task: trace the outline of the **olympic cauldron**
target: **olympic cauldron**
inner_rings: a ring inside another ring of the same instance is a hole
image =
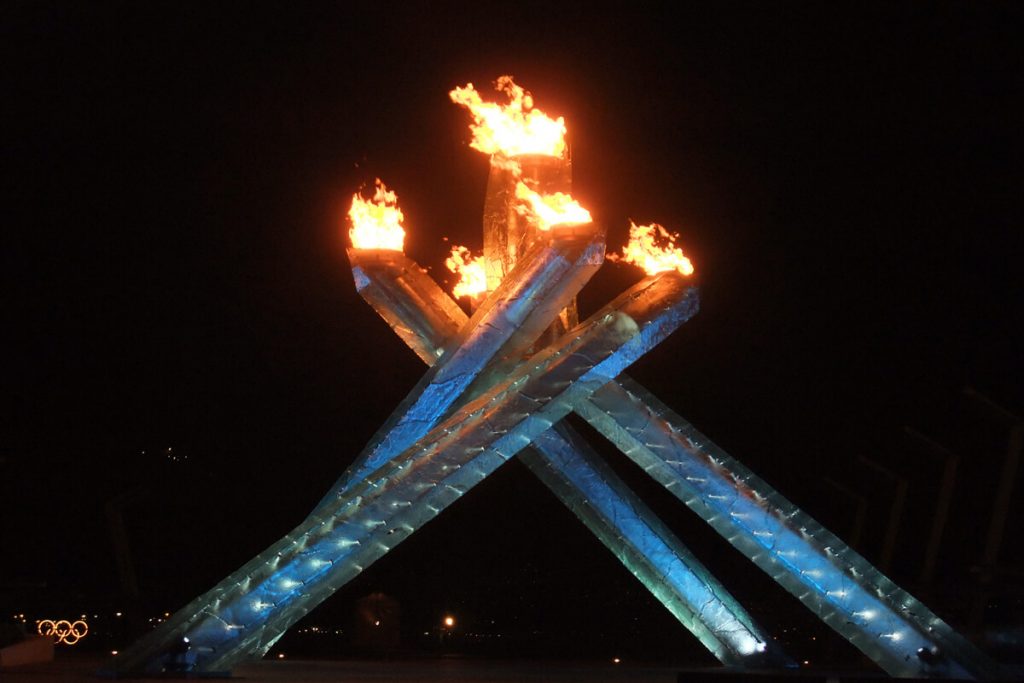
[[[604,233],[571,197],[571,163],[564,145],[564,122],[540,114],[524,91],[505,76],[497,83],[511,101],[503,107],[484,102],[471,86],[454,90],[451,97],[474,114],[474,147],[492,156],[484,210],[484,263],[475,265],[482,283],[471,317],[401,250],[403,231],[396,198],[379,180],[374,199],[353,201],[353,248],[348,251],[357,291],[430,368],[308,517],[290,533],[182,609],[110,663],[114,675],[160,674],[167,671],[223,672],[244,661],[262,656],[299,619],[515,455],[521,460],[715,657],[726,665],[749,668],[786,665],[791,661],[730,593],[562,419],[575,411],[775,580],[892,676],[992,679],[998,671],[988,659],[929,610],[622,372],[697,312],[698,298],[690,264],[676,248],[637,255],[656,227],[635,226],[627,260],[655,262],[648,275],[582,322],[578,322],[574,298],[605,259]],[[369,221],[377,226],[369,243],[360,233]]]

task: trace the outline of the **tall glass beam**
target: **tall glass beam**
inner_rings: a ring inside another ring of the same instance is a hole
[[[159,673],[186,637],[191,647],[189,667],[194,671],[224,671],[252,656],[261,656],[297,620],[469,490],[678,327],[697,311],[697,292],[675,274],[661,274],[638,283],[575,330],[522,365],[505,382],[460,409],[413,446],[388,461],[316,511],[305,522],[111,662],[119,673]]]
[[[438,359],[377,432],[365,450],[341,477],[327,497],[337,495],[388,460],[409,447],[428,432],[450,411],[465,389],[488,365],[519,357],[531,346],[601,265],[604,255],[604,236],[593,224],[571,227],[555,226],[534,243],[514,270],[484,301],[458,333],[448,340]]]
[[[743,607],[585,442],[562,422],[534,439],[532,448],[520,453],[519,458],[587,527],[660,602],[724,665],[747,668],[781,666],[791,661],[753,620]]]
[[[911,595],[896,585],[852,549],[690,425],[637,383],[623,376],[575,407],[579,414],[720,533],[723,537],[824,621],[892,676],[991,679],[1001,675],[998,666]]]
[[[533,446],[522,451],[518,457],[529,468],[699,641],[723,664],[750,668],[788,661],[733,597],[654,514],[564,421],[534,440]],[[447,294],[416,264],[399,252],[348,251],[359,293],[428,365],[437,357],[434,351],[459,330],[468,318]]]
[[[748,557],[887,672],[895,676],[967,676],[985,679],[996,676],[997,666],[910,595],[891,582],[834,535],[825,530],[668,409],[635,382],[624,376],[600,390],[591,400],[581,403],[577,411],[698,513]],[[742,524],[743,520],[759,518],[722,513],[736,503],[747,505],[767,500],[779,501],[770,517],[784,526],[770,534],[769,526]],[[424,281],[415,283],[415,299],[430,309],[447,310],[452,302],[424,273]],[[630,436],[640,424],[649,430],[660,429],[665,438],[640,448]],[[718,477],[694,476],[687,468],[698,467],[702,461],[718,463],[710,469]],[[519,457],[535,472],[544,472],[538,457],[525,452]],[[422,338],[426,326],[409,317],[408,327],[416,326]],[[381,305],[368,290],[360,290],[376,309]],[[652,406],[672,419],[653,419]],[[444,318],[434,313],[431,324],[443,324]],[[777,558],[764,548],[777,548]],[[544,439],[537,439],[534,445],[540,447]],[[702,479],[714,485],[700,486]],[[784,548],[775,539],[786,540]]]
[[[740,549],[749,548],[748,558],[763,558],[760,566],[885,670],[894,675],[939,676],[969,672],[983,679],[995,670],[986,657],[915,600],[788,501],[786,510],[798,512],[802,529],[819,528],[820,532],[803,548],[796,549],[793,544],[804,537],[804,531],[781,536],[790,541],[790,547],[766,568],[772,554],[757,550],[767,544],[775,548],[765,528],[749,529],[728,514],[721,514],[723,501],[751,504],[750,492],[737,485],[728,492],[707,492],[702,510],[720,510],[704,518],[718,522],[716,528]],[[571,165],[568,158],[525,156],[509,159],[496,154],[491,159],[484,213],[484,246],[490,284],[495,275],[509,272],[536,235],[535,229],[517,213],[514,187],[521,179],[541,193],[568,192],[571,188]],[[606,400],[603,412],[584,402],[577,412],[595,419],[599,411],[618,420],[610,420],[621,433],[649,423],[644,401],[626,400],[629,393],[610,383],[598,395]],[[466,391],[471,396],[496,381],[509,367],[496,366],[481,375]],[[890,600],[863,609],[866,598],[874,594],[888,595]],[[662,448],[626,451],[632,455],[647,452],[652,458],[667,453]],[[823,566],[802,566],[799,560],[821,559]],[[666,484],[675,480],[663,470],[658,480]],[[757,494],[780,496],[770,488],[752,491]],[[718,454],[722,452],[703,437],[701,441]],[[851,580],[865,591],[842,586]],[[643,391],[633,382],[634,396]],[[613,441],[623,447],[622,437]],[[823,553],[821,547],[831,548],[831,552]],[[780,513],[778,520],[790,519]],[[644,468],[650,465],[637,459]]]
[[[525,154],[512,157],[496,154],[490,158],[488,181],[486,186],[483,216],[483,247],[487,289],[492,292],[499,286],[542,235],[536,223],[520,213],[521,201],[516,198],[516,186],[521,180],[539,194],[570,193],[572,188],[572,167],[567,149],[564,157],[535,154]],[[576,301],[572,298],[546,333],[540,345],[545,346],[578,323]]]

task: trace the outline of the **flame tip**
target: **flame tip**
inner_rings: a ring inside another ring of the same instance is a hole
[[[669,231],[658,223],[640,225],[630,219],[629,241],[623,248],[622,255],[614,254],[607,256],[610,261],[628,263],[638,266],[649,275],[672,270],[676,270],[685,276],[690,276],[695,272],[691,261],[675,243],[679,236]]]
[[[531,93],[516,83],[511,75],[504,75],[495,80],[495,90],[504,93],[509,100],[507,105],[484,101],[471,82],[450,91],[449,96],[453,102],[468,109],[473,117],[473,123],[469,125],[474,137],[469,146],[488,154],[500,153],[510,156],[525,154],[541,154],[560,157],[564,154],[566,129],[563,117],[552,119],[537,109]]]
[[[521,202],[515,209],[522,215],[530,215],[536,220],[538,229],[546,231],[557,225],[577,225],[592,222],[592,217],[588,210],[581,206],[571,195],[559,192],[548,195],[541,195],[528,187],[521,179],[516,186],[515,195]]]
[[[450,256],[445,261],[446,267],[452,272],[460,276],[459,280],[453,288],[453,293],[456,298],[467,297],[476,297],[486,292],[486,278],[483,256],[474,257],[468,248],[458,245],[453,245]]]
[[[397,204],[397,193],[388,189],[380,178],[376,178],[374,195],[369,199],[364,199],[362,195],[363,186],[354,195],[348,214],[351,225],[349,235],[355,249],[384,249],[398,251],[403,251],[405,232],[402,223],[404,216]]]

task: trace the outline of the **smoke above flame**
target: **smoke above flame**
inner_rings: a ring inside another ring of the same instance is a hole
[[[453,293],[456,298],[467,297],[473,298],[487,292],[486,279],[483,256],[474,257],[468,248],[461,246],[453,246],[451,254],[445,261],[446,267],[452,272],[460,276],[460,280],[454,285]]]
[[[622,255],[610,254],[606,257],[611,261],[621,261],[635,265],[643,269],[648,275],[677,269],[681,274],[688,276],[695,272],[691,262],[675,244],[678,235],[671,233],[659,224],[637,225],[631,221],[629,240],[623,249]]]
[[[529,92],[515,84],[511,76],[500,76],[495,83],[496,90],[505,93],[509,100],[507,104],[485,102],[471,82],[448,93],[453,102],[468,109],[475,121],[469,126],[474,136],[470,146],[487,154],[501,153],[506,156],[514,156],[524,154],[536,154],[560,157],[564,154],[566,128],[563,117],[552,119],[533,106],[533,99]]]
[[[516,189],[516,196],[522,203],[516,206],[516,211],[522,215],[534,218],[537,222],[539,229],[546,231],[557,225],[573,225],[592,222],[591,214],[568,194],[559,192],[549,195],[541,195],[530,189],[524,182],[518,181]]]
[[[376,189],[373,197],[369,200],[363,199],[360,193],[354,194],[351,207],[348,213],[351,224],[349,235],[355,249],[378,249],[403,251],[405,231],[401,223],[404,217],[397,205],[397,194],[393,191],[389,191],[379,178],[375,181]]]

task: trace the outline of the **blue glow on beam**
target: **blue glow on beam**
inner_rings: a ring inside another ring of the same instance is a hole
[[[923,605],[884,576],[849,547],[723,451],[632,380],[621,378],[578,405],[576,411],[713,527],[734,546],[892,676],[995,678],[998,667]],[[937,651],[942,655],[932,663],[918,656],[919,651]]]
[[[247,658],[258,655],[307,612],[462,495],[553,424],[696,312],[696,292],[677,276],[667,275],[645,280],[608,305],[555,346],[529,360],[502,385],[467,405],[409,450],[390,461],[342,495],[316,511],[302,525],[113,661],[119,670],[159,672],[168,647],[187,635],[195,643],[197,670],[222,671]]]

